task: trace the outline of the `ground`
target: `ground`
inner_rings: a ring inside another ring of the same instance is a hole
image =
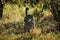
[[[22,5],[21,6],[20,8],[18,5],[16,5],[8,3],[6,3],[3,10],[5,10],[3,12],[3,16],[0,20],[0,40],[24,40],[22,39],[27,40],[60,40],[60,33],[55,30],[56,31],[50,31],[55,28],[57,23],[54,21],[53,16],[50,10],[48,9],[47,9],[42,12],[41,13],[41,9],[40,5],[35,5],[34,7],[28,6],[30,7],[30,11],[29,9],[28,13],[33,15],[34,17],[34,29],[31,29],[29,34],[27,31],[27,33],[23,33],[24,30],[23,27],[24,29],[23,22],[24,24],[23,20],[24,22],[25,13],[25,9],[26,7]],[[39,14],[39,15],[38,16],[38,14]]]

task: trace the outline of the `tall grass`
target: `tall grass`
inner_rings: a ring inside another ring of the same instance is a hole
[[[40,4],[36,5],[35,4],[33,8],[30,4],[27,4],[26,3],[26,7],[28,5],[30,7],[30,11],[29,9],[28,13],[33,15],[34,17],[35,24],[34,22],[35,26],[35,28],[30,30],[30,33],[25,33],[24,35],[23,31],[24,31],[23,27],[23,23],[25,15],[25,8],[27,8],[23,5],[20,5],[20,8],[19,5],[15,4],[6,3],[4,7],[3,17],[0,21],[0,40],[22,40],[24,37],[24,40],[60,40],[60,33],[56,33],[51,31],[52,28],[53,30],[56,25],[56,23],[53,19],[53,16],[49,9],[45,10],[46,11],[41,12],[41,8],[43,7],[40,7]]]

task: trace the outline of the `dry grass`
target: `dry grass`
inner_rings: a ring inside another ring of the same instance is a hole
[[[45,14],[41,17],[39,17],[39,21],[36,23],[35,24],[35,28],[30,30],[32,31],[29,33],[25,33],[24,35],[23,30],[24,30],[23,27],[23,22],[25,15],[25,8],[22,4],[22,7],[18,7],[18,5],[9,4],[5,4],[5,7],[3,8],[5,8],[3,13],[3,17],[0,21],[0,40],[23,40],[21,39],[25,38],[25,40],[30,40],[28,39],[33,40],[60,40],[60,33],[51,32],[50,30],[54,28],[55,26],[56,25],[54,19],[53,21],[53,16],[49,10],[44,11],[43,14]],[[38,9],[40,8],[36,6],[35,7],[30,9],[29,12],[30,13],[34,13],[37,8],[37,11],[40,13],[39,9],[40,11],[41,9],[42,8]],[[38,18],[34,16],[34,21],[35,20],[37,20],[35,18]],[[49,30],[49,33],[45,32],[48,30]],[[33,37],[32,38],[32,39],[29,38]],[[37,26],[38,25],[40,26]]]

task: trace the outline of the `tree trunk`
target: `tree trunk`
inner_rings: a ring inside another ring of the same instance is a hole
[[[51,11],[54,17],[55,21],[60,22],[60,11],[59,9],[58,11],[59,7],[58,3],[55,3],[54,0],[52,0],[50,4],[51,4]]]
[[[0,1],[0,18],[2,18],[3,12],[3,5],[1,1],[1,0]]]
[[[51,7],[51,11],[54,17],[54,18],[57,23],[56,30],[60,32],[60,9],[58,8],[60,8],[58,4],[59,3],[55,3],[55,0],[51,0],[51,4],[50,2]]]

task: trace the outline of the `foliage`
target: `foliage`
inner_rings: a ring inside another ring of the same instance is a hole
[[[60,33],[56,30],[55,29],[55,28],[57,24],[53,18],[52,11],[51,13],[49,6],[50,8],[50,3],[49,5],[50,0],[49,1],[47,0],[47,1],[46,5],[44,1],[42,1],[42,3],[37,2],[36,6],[33,2],[33,4],[27,3],[25,3],[21,2],[26,0],[14,0],[15,1],[11,3],[10,2],[6,2],[4,6],[3,12],[3,16],[1,20],[0,18],[0,40],[24,40],[22,39],[27,40],[60,40]],[[29,6],[30,7],[30,11],[29,9],[28,13],[33,15],[35,23],[33,24],[35,24],[34,27],[35,25],[34,29],[31,29],[29,34],[28,32],[24,33],[23,34],[24,29],[22,28],[24,28],[23,23],[25,15],[25,10],[26,6]],[[59,2],[59,6],[60,4],[60,3],[59,0],[55,0],[58,2]],[[9,1],[13,1],[13,0],[6,0]],[[43,8],[43,12],[42,10]],[[15,5],[15,3],[16,3],[16,4]],[[34,6],[34,7],[33,8],[33,6]]]

